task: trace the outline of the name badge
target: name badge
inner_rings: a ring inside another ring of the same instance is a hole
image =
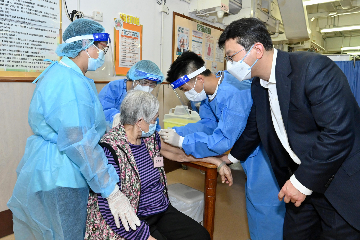
[[[155,157],[154,160],[154,165],[155,169],[157,167],[163,167],[164,165],[163,161],[163,157]]]

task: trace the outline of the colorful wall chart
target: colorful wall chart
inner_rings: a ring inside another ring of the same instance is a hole
[[[38,76],[49,64],[49,62],[43,62],[44,58],[56,61],[60,59],[55,52],[58,45],[61,41],[61,0],[38,0],[35,2],[24,0],[2,0],[0,6],[0,39],[0,77],[11,80],[14,76],[18,79],[23,78],[33,78]]]
[[[225,54],[223,49],[218,48],[217,43],[220,36],[223,31],[223,29],[218,28],[209,24],[199,21],[181,14],[174,12],[173,17],[173,61],[184,52],[189,51],[193,51],[204,59],[207,69],[211,70],[214,73],[221,70],[225,70],[225,65],[224,60]]]
[[[120,23],[118,19],[115,19],[115,69],[116,75],[125,76],[128,71],[134,64],[142,59],[142,25],[137,25],[126,23],[127,22]],[[121,25],[121,27],[116,27]]]

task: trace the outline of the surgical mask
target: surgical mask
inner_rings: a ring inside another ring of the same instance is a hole
[[[194,87],[188,91],[187,91],[184,93],[187,98],[191,101],[201,101],[205,99],[206,99],[207,95],[206,97],[206,93],[203,86],[203,90],[200,93],[196,92],[196,90],[194,88],[196,84],[196,83],[195,81]],[[197,79],[196,80],[197,82]]]
[[[140,137],[148,137],[150,136],[155,132],[156,128],[156,124],[149,124],[149,131],[147,132],[142,131],[142,136]]]
[[[236,78],[240,81],[251,79],[251,69],[255,64],[258,60],[258,58],[251,67],[247,64],[244,61],[244,60],[250,52],[254,45],[252,45],[252,46],[243,59],[237,62],[233,61],[234,62],[228,61],[227,62],[227,71]]]
[[[88,62],[88,71],[94,71],[101,67],[104,63],[105,59],[105,55],[104,51],[100,50],[94,45],[99,51],[99,55],[97,59],[91,58],[88,52],[86,51],[89,57]]]
[[[149,86],[136,85],[134,88],[134,90],[138,90],[150,93],[151,92],[152,92],[154,88],[152,88]]]

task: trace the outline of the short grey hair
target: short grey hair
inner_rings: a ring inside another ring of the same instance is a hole
[[[142,91],[136,90],[130,90],[127,94],[123,101],[120,108],[120,112],[121,124],[126,125],[124,124],[134,125],[138,120],[142,118],[148,123],[150,123],[156,115],[159,109],[159,102],[155,96],[150,93]]]

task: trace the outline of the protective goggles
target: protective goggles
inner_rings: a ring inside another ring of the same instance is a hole
[[[171,84],[170,84],[174,90],[175,89],[181,86],[190,81],[190,79],[191,79],[204,72],[205,70],[206,72],[206,67],[204,66],[199,69],[187,75],[185,75],[175,81]]]
[[[70,43],[72,42],[81,40],[86,39],[93,39],[95,43],[96,41],[105,42],[111,42],[110,39],[109,34],[107,33],[95,33],[93,34],[77,36],[70,38],[65,41],[65,43]]]
[[[157,82],[155,81],[144,79],[139,79],[141,80],[136,80],[134,81],[138,81],[140,85],[145,86],[149,86],[153,88],[157,85]]]

